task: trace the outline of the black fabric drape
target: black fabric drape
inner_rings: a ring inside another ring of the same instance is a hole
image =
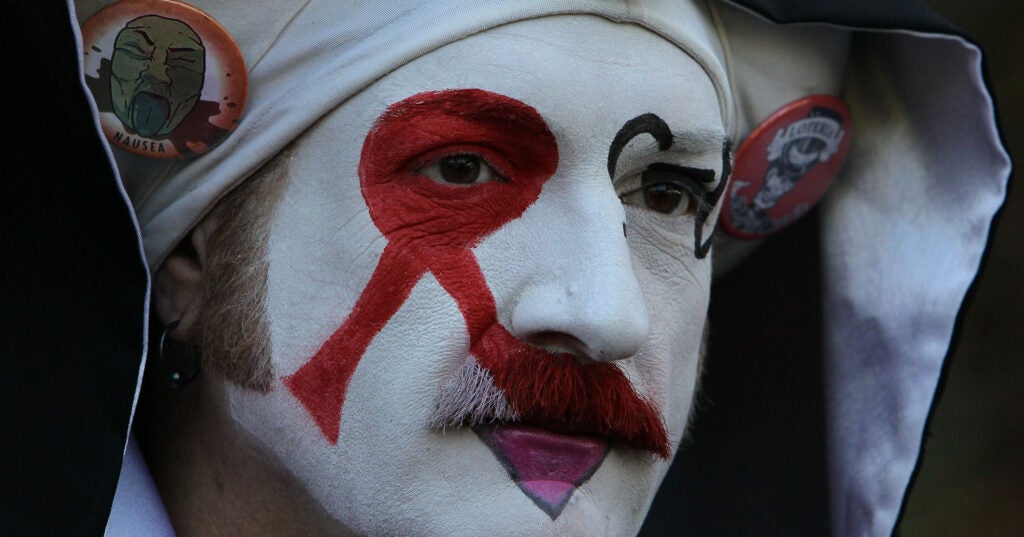
[[[921,0],[894,0],[876,1],[852,0],[728,0],[734,4],[744,7],[772,21],[784,24],[806,22],[829,23],[850,27],[866,29],[901,29],[932,33],[963,34],[960,30],[929,7]]]
[[[816,537],[829,535],[829,505],[825,442],[826,438],[822,346],[822,312],[806,305],[821,303],[821,280],[817,219],[810,216],[762,246],[743,264],[714,283],[709,317],[710,329],[705,371],[695,405],[695,420],[653,504],[640,537],[682,536],[695,537],[771,536]]]
[[[97,134],[77,73],[77,53],[67,6],[62,0],[7,2],[0,23],[7,50],[0,103],[6,134],[3,144],[3,177],[0,181],[3,222],[0,303],[0,359],[3,365],[0,392],[0,536],[82,536],[103,534],[118,477],[142,348],[146,271],[139,249],[130,210],[121,195]]]

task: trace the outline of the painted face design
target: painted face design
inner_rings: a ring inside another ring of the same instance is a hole
[[[535,110],[513,99],[481,90],[452,90],[416,95],[395,104],[384,113],[366,139],[359,168],[362,191],[374,222],[389,241],[378,266],[352,313],[306,365],[284,382],[313,416],[329,441],[336,443],[345,389],[368,344],[401,305],[425,271],[430,271],[457,302],[469,329],[470,352],[512,407],[511,420],[562,431],[619,438],[668,459],[668,441],[659,415],[649,402],[638,396],[621,370],[611,363],[584,363],[569,353],[556,354],[528,345],[510,334],[498,321],[495,302],[470,248],[530,207],[558,165],[557,142]],[[452,185],[443,184],[422,174],[422,168],[436,162],[443,175]],[[476,182],[482,165],[494,176],[484,183],[456,186],[464,180]]]
[[[155,15],[148,15],[132,20],[117,35],[111,62],[111,96],[115,113],[125,126],[144,137],[162,137],[168,135],[195,106],[199,99],[203,85],[205,69],[205,48],[199,36],[184,22]]]
[[[401,67],[326,116],[297,142],[289,164],[289,183],[275,211],[269,242],[267,307],[274,371],[281,384],[263,395],[227,384],[226,405],[234,421],[276,464],[286,469],[332,519],[354,534],[449,535],[628,535],[636,532],[686,425],[695,382],[711,277],[709,258],[699,257],[694,237],[709,238],[696,220],[703,210],[712,223],[723,172],[723,126],[714,87],[698,64],[678,48],[646,30],[593,17],[553,17],[510,24],[448,45]]]
[[[612,363],[584,361],[570,353],[554,353],[523,343],[498,322],[494,299],[470,248],[533,205],[557,165],[557,142],[534,109],[510,98],[481,90],[468,89],[417,94],[389,107],[366,138],[359,168],[360,180],[370,215],[389,242],[372,277],[348,318],[308,363],[283,381],[309,411],[330,443],[336,443],[347,384],[370,342],[404,302],[422,275],[428,270],[457,302],[469,332],[471,359],[482,368],[478,384],[492,383],[500,392],[489,395],[503,411],[471,418],[481,421],[517,423],[516,429],[487,427],[479,434],[505,463],[523,491],[554,519],[560,514],[572,491],[598,467],[608,449],[604,438],[617,438],[667,460],[671,455],[660,413],[634,390],[623,372]],[[556,439],[537,430],[524,430],[522,425],[592,437],[581,439]],[[425,167],[435,168],[446,185],[422,173]],[[563,458],[555,473],[539,467]],[[704,182],[713,181],[714,171],[708,170]],[[490,179],[479,183],[482,167]],[[622,142],[613,145],[613,153],[621,150]],[[455,415],[456,426],[466,420]],[[610,167],[618,155],[610,156]]]

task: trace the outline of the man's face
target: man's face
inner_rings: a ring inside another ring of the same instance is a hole
[[[152,15],[133,20],[117,35],[114,52],[111,59],[111,93],[115,112],[124,124],[140,135],[148,137],[164,136],[172,131],[197,103],[203,86],[205,67],[205,49],[198,35],[186,24],[178,20]]]
[[[234,420],[262,450],[284,467],[331,517],[358,534],[431,535],[626,535],[636,533],[685,427],[695,384],[711,277],[710,259],[695,256],[695,209],[722,178],[724,132],[718,100],[708,77],[691,57],[647,30],[590,17],[552,17],[507,25],[445,46],[396,70],[323,118],[298,141],[289,164],[290,181],[274,214],[269,238],[267,311],[275,379],[265,395],[229,384],[226,405]]]

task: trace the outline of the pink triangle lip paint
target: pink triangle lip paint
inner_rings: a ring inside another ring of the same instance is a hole
[[[477,433],[506,469],[521,491],[554,520],[560,515],[576,489],[590,478],[602,464],[610,449],[611,443],[609,439],[602,436],[559,433],[530,425],[510,424],[478,429]]]

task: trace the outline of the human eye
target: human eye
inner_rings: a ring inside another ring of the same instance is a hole
[[[632,180],[633,186],[619,197],[623,202],[648,209],[669,216],[683,216],[695,214],[699,209],[708,185],[714,180],[714,171],[666,164],[652,164],[643,172]]]
[[[651,210],[671,216],[679,216],[693,214],[697,207],[696,199],[687,189],[672,183],[658,183],[643,186],[620,197],[624,202],[639,206],[645,207]]]
[[[429,178],[440,183],[460,185],[470,185],[484,183],[492,181],[507,182],[505,178],[491,165],[484,159],[478,155],[470,153],[461,153],[437,158],[416,169],[415,173]]]

